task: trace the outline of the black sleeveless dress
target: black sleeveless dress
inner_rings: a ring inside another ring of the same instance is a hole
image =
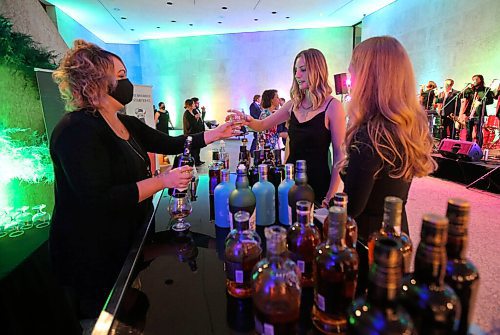
[[[159,114],[158,122],[156,126],[156,129],[168,135],[169,133],[168,122],[169,124],[169,112],[167,111],[164,112],[166,113],[158,112]]]
[[[307,164],[307,171],[308,183],[313,189],[315,193],[315,200],[320,203],[326,195],[330,186],[331,172],[328,162],[329,149],[331,142],[331,137],[330,130],[325,127],[325,113],[333,99],[331,98],[324,110],[316,115],[310,120],[300,123],[297,119],[294,112],[292,111],[288,129],[289,137],[289,156],[286,163],[294,163],[298,160],[306,160]]]

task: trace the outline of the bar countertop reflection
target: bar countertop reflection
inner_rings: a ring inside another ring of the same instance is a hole
[[[169,197],[164,191],[156,212],[156,222],[152,222],[129,256],[137,260],[132,264],[126,263],[92,334],[191,334],[254,334],[254,319],[251,299],[237,299],[226,294],[224,263],[224,241],[230,228],[218,228],[209,219],[208,175],[201,175],[197,191],[198,197],[193,203],[193,212],[186,220],[191,224],[190,232],[181,236],[173,234],[170,228],[168,209]],[[311,332],[310,312],[313,304],[313,289],[303,289],[299,330],[299,334],[307,334]],[[263,231],[258,227],[257,231],[261,237],[264,249],[265,243]]]

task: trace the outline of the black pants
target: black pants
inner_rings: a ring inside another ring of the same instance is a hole
[[[470,118],[467,125],[468,126],[467,133],[467,141],[473,141],[472,135],[475,125],[477,128],[478,121],[478,119],[476,118]],[[477,129],[476,130],[476,136],[477,138],[481,135],[477,132]]]
[[[195,149],[193,149],[192,148],[191,153],[195,161],[195,164],[199,164],[201,162],[200,157],[200,153],[201,149],[199,148]]]
[[[450,117],[444,116],[442,118],[442,126],[443,126],[441,139],[449,138],[453,139],[454,138],[453,134],[454,130],[454,121],[449,118]]]

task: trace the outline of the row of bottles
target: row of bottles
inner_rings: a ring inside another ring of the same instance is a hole
[[[456,199],[449,199],[447,217],[431,214],[423,215],[421,237],[415,258],[415,272],[411,273],[407,263],[412,251],[410,238],[400,230],[401,201],[397,198],[387,197],[385,207],[384,223],[381,230],[370,237],[369,249],[370,267],[367,294],[354,301],[358,276],[359,258],[355,248],[347,243],[349,219],[346,208],[339,206],[330,206],[328,217],[328,233],[322,243],[318,230],[309,219],[311,204],[305,200],[296,203],[297,220],[287,231],[284,227],[274,226],[265,229],[267,252],[266,258],[262,259],[261,241],[257,233],[249,227],[250,214],[239,211],[235,216],[234,228],[226,239],[225,267],[229,294],[238,298],[252,297],[254,306],[256,330],[259,334],[295,334],[299,316],[301,289],[308,287],[314,287],[314,303],[311,314],[313,325],[322,334],[466,334],[471,321],[479,283],[479,276],[476,268],[465,256],[470,206],[468,202]]]

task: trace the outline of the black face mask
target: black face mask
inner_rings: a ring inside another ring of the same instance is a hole
[[[125,105],[131,102],[133,98],[133,94],[134,90],[133,84],[130,82],[128,78],[123,79],[117,80],[117,84],[115,89],[114,90],[108,94],[120,103],[120,104]]]

